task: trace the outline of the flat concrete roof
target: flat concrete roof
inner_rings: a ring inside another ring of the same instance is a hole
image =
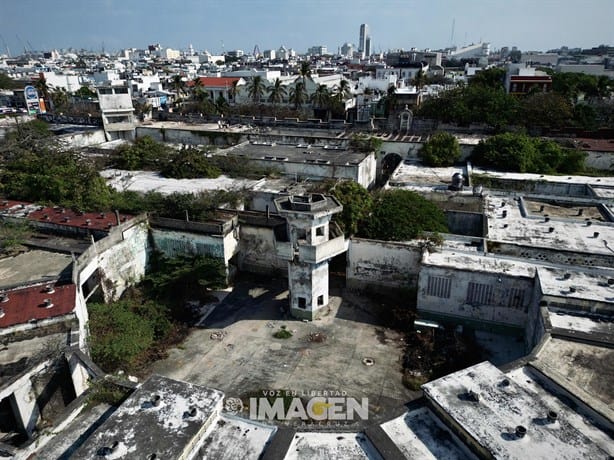
[[[596,334],[603,336],[608,336],[614,339],[614,318],[601,315],[591,314],[584,312],[569,311],[553,307],[548,307],[549,316],[549,321],[553,327],[564,330],[577,331],[585,333]],[[607,340],[613,343],[614,340]]]
[[[536,181],[557,183],[570,184],[575,184],[588,185],[600,187],[614,187],[614,177],[607,177],[609,176],[599,177],[575,175],[571,176],[567,175],[547,175],[528,173],[519,173],[505,172],[490,170],[474,167],[471,173],[478,175],[486,175],[502,179],[522,181]]]
[[[329,432],[297,432],[284,458],[286,460],[327,460],[331,459],[358,460],[368,459],[369,460],[380,460],[381,457],[364,434],[360,433],[351,433],[343,432],[339,433]]]
[[[571,299],[597,301],[607,303],[612,303],[614,309],[614,284],[610,284],[609,281],[614,279],[614,271],[595,271],[590,269],[583,271],[574,267],[568,267],[570,269],[545,267],[538,267],[538,273],[541,289],[543,295],[562,297],[566,299]]]
[[[258,423],[232,416],[221,415],[214,424],[208,435],[204,440],[200,449],[201,459],[224,460],[247,459],[259,459],[273,436],[277,432],[277,427]]]
[[[0,288],[12,287],[22,285],[41,280],[54,280],[64,276],[69,277],[72,272],[72,258],[69,254],[40,250],[33,250],[10,257],[0,259]]]
[[[421,407],[410,411],[381,425],[383,430],[407,458],[440,460],[441,459],[452,460],[477,459],[444,424],[426,407]]]
[[[505,374],[488,362],[483,362],[423,385],[425,396],[458,424],[481,446],[497,459],[526,459],[529,452],[532,459],[551,459],[554,453],[558,459],[607,458],[614,446],[611,442],[596,444],[594,438],[601,431],[577,416],[577,412],[563,403],[556,395],[544,389],[542,382],[524,377],[514,378]],[[556,412],[558,421],[551,423],[547,417],[550,410]],[[516,430],[519,425],[526,429],[526,435],[519,437]],[[588,437],[594,431],[598,432],[594,436]],[[470,396],[477,393],[477,398]],[[513,375],[518,376],[522,371]]]
[[[447,190],[448,186],[452,184],[452,177],[456,172],[466,176],[467,173],[465,167],[448,167],[436,168],[424,166],[416,163],[404,161],[400,163],[390,177],[388,182],[387,187],[392,188],[414,188],[418,190],[425,189],[436,189]]]
[[[611,247],[614,243],[614,227],[611,223],[595,221],[588,218],[565,219],[554,216],[537,215],[529,214],[525,217],[521,212],[520,202],[511,197],[491,196],[485,196],[485,214],[488,219],[488,240],[513,243],[527,246],[544,247],[550,249],[587,253],[613,255],[614,251]]]
[[[469,271],[499,274],[505,276],[509,276],[534,278],[536,269],[534,264],[517,260],[503,258],[493,254],[473,253],[445,248],[436,252],[429,252],[423,263],[425,265]]]
[[[94,459],[102,452],[108,452],[107,457],[116,459],[145,458],[151,454],[156,454],[156,458],[163,459],[179,458],[192,450],[205,423],[216,417],[224,395],[221,391],[171,379],[154,374],[146,381],[100,426],[71,458],[78,459]],[[155,405],[151,400],[159,395],[159,405]],[[113,451],[108,450],[115,445]]]
[[[162,177],[158,172],[148,171],[132,171],[113,169],[108,169],[100,172],[101,176],[107,179],[107,184],[117,190],[122,191],[146,192],[153,191],[158,192],[164,195],[169,195],[173,193],[197,193],[203,191],[214,191],[223,190],[227,191],[236,190],[249,189],[259,183],[259,180],[238,179],[232,178],[222,175],[216,178],[210,179],[205,178],[193,179],[175,179]]]
[[[609,413],[610,420],[614,419],[614,373],[614,349],[606,346],[600,346],[562,338],[550,338],[539,351],[535,361],[544,372],[557,378],[572,394],[577,395],[583,393],[582,398],[594,407],[599,407],[599,403],[593,403],[593,399],[606,406]]]
[[[246,142],[230,148],[224,151],[227,155],[243,157],[254,160],[259,160],[275,162],[289,162],[310,164],[331,165],[358,165],[368,157],[370,153],[365,153],[357,152],[338,147],[330,147],[301,144],[283,144],[260,142]]]

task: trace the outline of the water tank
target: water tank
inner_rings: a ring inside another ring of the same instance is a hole
[[[464,181],[462,174],[457,172],[452,176],[452,180],[451,189],[454,190],[462,190]]]

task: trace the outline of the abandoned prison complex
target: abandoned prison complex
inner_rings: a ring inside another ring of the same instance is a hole
[[[159,216],[83,212],[8,200],[0,202],[0,218],[4,222],[29,222],[38,232],[27,243],[28,251],[0,260],[0,417],[29,440],[18,447],[0,441],[0,456],[46,458],[46,449],[82,411],[90,383],[104,374],[88,355],[87,302],[94,293],[111,302],[144,276],[153,250],[169,256],[203,254],[223,260],[229,280],[241,272],[288,277],[288,309],[293,317],[314,322],[329,312],[329,262],[335,258],[345,259],[345,282],[348,289],[386,292],[416,290],[419,322],[425,328],[449,325],[516,337],[524,343],[524,357],[498,367],[486,361],[427,383],[397,418],[364,426],[336,438],[327,452],[335,458],[541,458],[613,458],[612,360],[614,304],[614,179],[501,173],[473,168],[469,162],[462,168],[422,168],[414,162],[421,140],[414,136],[385,137],[380,152],[347,151],[349,137],[341,130],[290,129],[226,131],[154,123],[137,127],[134,134],[179,143],[226,143],[230,135],[235,145],[223,151],[263,168],[275,165],[285,177],[259,180],[215,179],[208,187],[246,188],[249,196],[242,210],[221,209],[207,222],[163,218]],[[140,385],[113,413],[84,435],[72,458],[192,458],[217,446],[219,458],[225,458],[223,446],[232,444],[235,456],[298,459],[299,441],[318,447],[329,433],[263,424],[224,413],[224,392],[155,375]],[[309,183],[329,178],[352,180],[371,188],[392,156],[399,157],[385,188],[413,190],[443,204],[450,232],[439,246],[424,241],[386,242],[345,236],[332,218],[343,210],[335,197],[309,191]],[[139,180],[154,180],[136,172],[108,171],[109,183],[139,190]],[[70,401],[51,422],[45,415],[59,387]],[[472,185],[471,179],[482,176],[496,179],[510,191],[495,191]],[[475,144],[475,139],[464,139],[463,152]]]

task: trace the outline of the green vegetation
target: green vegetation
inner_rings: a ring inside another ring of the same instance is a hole
[[[19,125],[17,130],[10,132],[0,146],[0,153],[2,157],[2,168],[0,172],[0,193],[7,198],[60,205],[77,209],[100,210],[108,210],[111,206],[112,194],[104,179],[100,177],[93,163],[73,152],[66,150],[54,140],[45,123],[37,121]]]
[[[367,153],[372,152],[379,152],[383,143],[383,141],[379,138],[362,134],[353,134],[349,142],[349,147],[354,150]]]
[[[279,330],[274,333],[272,337],[279,339],[287,339],[292,337],[294,335],[288,330],[287,330],[286,326],[282,325]]]
[[[370,193],[366,189],[356,182],[352,181],[345,181],[339,183],[329,190],[339,201],[343,206],[343,211],[339,214],[335,215],[335,220],[347,236],[359,233],[359,224],[366,219],[371,211],[373,202]]]
[[[190,298],[206,296],[209,290],[224,287],[226,283],[226,272],[224,264],[220,259],[204,256],[181,256],[173,258],[168,258],[156,252],[151,260],[151,271],[145,278],[143,284],[153,299],[167,301],[176,301],[181,297]]]
[[[90,387],[88,393],[88,405],[92,407],[102,403],[114,406],[119,406],[128,395],[129,395],[130,391],[123,387],[118,385],[111,380],[103,379],[98,379],[93,382]]]
[[[145,136],[136,139],[135,143],[129,144],[125,144],[117,149],[114,166],[120,169],[135,170],[159,170],[167,164],[171,158],[172,154],[172,149],[166,145],[155,141],[150,136]]]
[[[171,155],[167,163],[161,167],[160,172],[162,176],[166,177],[179,179],[208,178],[215,178],[221,175],[221,170],[216,166],[205,156],[203,152],[195,148],[185,148],[178,152]]]
[[[167,258],[156,252],[152,259],[151,270],[139,286],[129,289],[119,301],[103,304],[93,303],[88,305],[91,353],[95,362],[109,373],[119,369],[130,371],[138,370],[151,360],[164,356],[164,349],[170,344],[176,343],[182,339],[185,332],[185,324],[194,321],[193,312],[186,307],[186,300],[208,298],[210,289],[226,286],[225,267],[219,259],[203,256]]]
[[[2,72],[0,72],[0,89],[23,89],[23,85],[12,79],[6,74]]]
[[[447,233],[448,231],[445,215],[436,205],[414,192],[405,190],[387,190],[376,195],[374,201],[371,215],[361,228],[361,235],[369,238],[396,241],[403,241],[417,238],[425,232],[436,232]]]
[[[583,170],[585,154],[578,150],[563,148],[553,141],[530,137],[522,134],[505,133],[490,138],[479,143],[475,148],[471,157],[472,162],[477,165],[500,170],[527,173],[575,173]]]
[[[3,222],[0,226],[0,256],[11,252],[20,247],[29,236],[31,232],[29,225],[26,223],[19,223]]]
[[[460,159],[461,153],[460,146],[455,136],[445,132],[438,132],[431,136],[428,141],[424,143],[418,154],[423,163],[429,166],[439,167],[444,166],[450,166]]]

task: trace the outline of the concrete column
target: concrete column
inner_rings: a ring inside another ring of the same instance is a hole
[[[40,417],[40,412],[36,402],[36,397],[30,379],[23,379],[20,386],[15,390],[10,400],[14,415],[17,421],[30,437]]]

